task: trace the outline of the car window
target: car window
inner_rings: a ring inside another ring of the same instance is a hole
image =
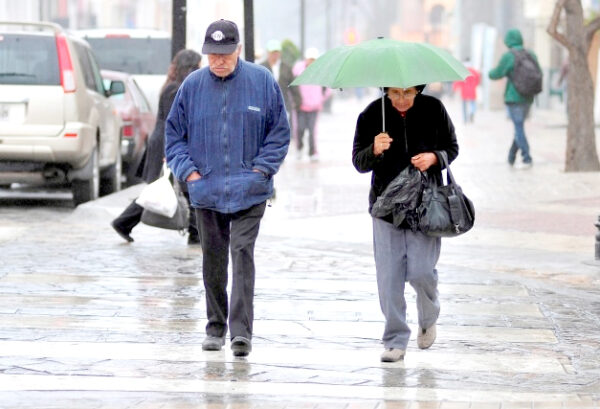
[[[140,107],[140,111],[145,113],[150,112],[151,112],[151,108],[149,103],[145,95],[141,90],[138,85],[136,81],[132,79],[131,84],[132,82],[132,94],[133,94],[138,106]]]
[[[0,84],[37,85],[60,85],[60,77],[56,45],[55,36],[12,34],[4,34],[0,33]]]
[[[94,77],[97,91],[102,94],[104,94],[106,89],[104,86],[97,61],[93,54],[90,50],[86,48],[86,51]]]
[[[77,51],[77,57],[82,68],[82,73],[84,78],[85,84],[87,88],[92,90],[97,91],[96,81],[87,52],[86,53],[85,47],[80,44],[75,43],[75,47]]]
[[[120,37],[107,37],[99,38],[85,37],[95,54],[102,69],[126,72],[132,74],[163,75],[167,72],[171,57],[171,41],[167,38],[140,38]]]
[[[75,42],[75,47],[77,50],[77,57],[82,68],[85,84],[88,89],[104,94],[104,88],[98,68],[93,57],[87,48],[81,44]]]

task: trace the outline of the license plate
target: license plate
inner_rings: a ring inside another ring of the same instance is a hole
[[[0,122],[11,123],[23,123],[25,119],[25,104],[21,103],[0,103]]]

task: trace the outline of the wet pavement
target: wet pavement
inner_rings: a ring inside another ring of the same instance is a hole
[[[321,116],[319,139],[320,162],[312,163],[292,150],[276,179],[277,197],[265,214],[256,248],[257,271],[253,351],[247,359],[233,358],[228,343],[221,352],[202,352],[206,311],[200,270],[202,251],[177,233],[140,225],[132,232],[135,242],[128,245],[113,232],[108,223],[139,193],[139,185],[73,209],[60,197],[48,207],[28,198],[19,201],[0,195],[0,408],[238,408],[452,409],[475,408],[600,408],[600,264],[594,260],[595,224],[600,214],[600,173],[563,173],[566,128],[563,110],[536,110],[527,126],[535,166],[527,171],[510,168],[505,160],[513,129],[502,111],[478,112],[474,124],[462,125],[458,101],[446,101],[456,125],[461,152],[452,167],[455,177],[476,205],[477,219],[474,229],[464,236],[443,240],[439,269],[442,311],[438,324],[438,339],[430,350],[419,350],[412,338],[404,362],[381,363],[383,321],[378,302],[371,242],[371,222],[366,210],[370,175],[357,174],[350,162],[355,118],[365,103],[337,97],[332,113]],[[414,294],[409,287],[409,323],[416,330]]]

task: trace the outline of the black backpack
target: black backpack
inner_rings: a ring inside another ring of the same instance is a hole
[[[513,70],[509,77],[518,92],[525,97],[533,97],[542,91],[543,74],[534,57],[526,50],[515,50],[511,50],[514,57],[514,65]]]

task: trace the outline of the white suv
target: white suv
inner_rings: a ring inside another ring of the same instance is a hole
[[[86,42],[68,33],[58,25],[50,23],[0,22],[0,186],[16,183],[71,186],[75,205],[99,197],[100,191],[108,193],[121,189],[121,156],[120,143],[121,121],[108,97],[112,91],[106,91],[93,53]]]
[[[169,33],[164,31],[148,29],[136,29],[111,28],[107,29],[96,29],[78,30],[74,33],[83,38],[89,43],[97,58],[101,69],[130,73],[146,96],[155,116],[157,112],[160,91],[166,79],[166,75],[171,61],[171,38]]]

